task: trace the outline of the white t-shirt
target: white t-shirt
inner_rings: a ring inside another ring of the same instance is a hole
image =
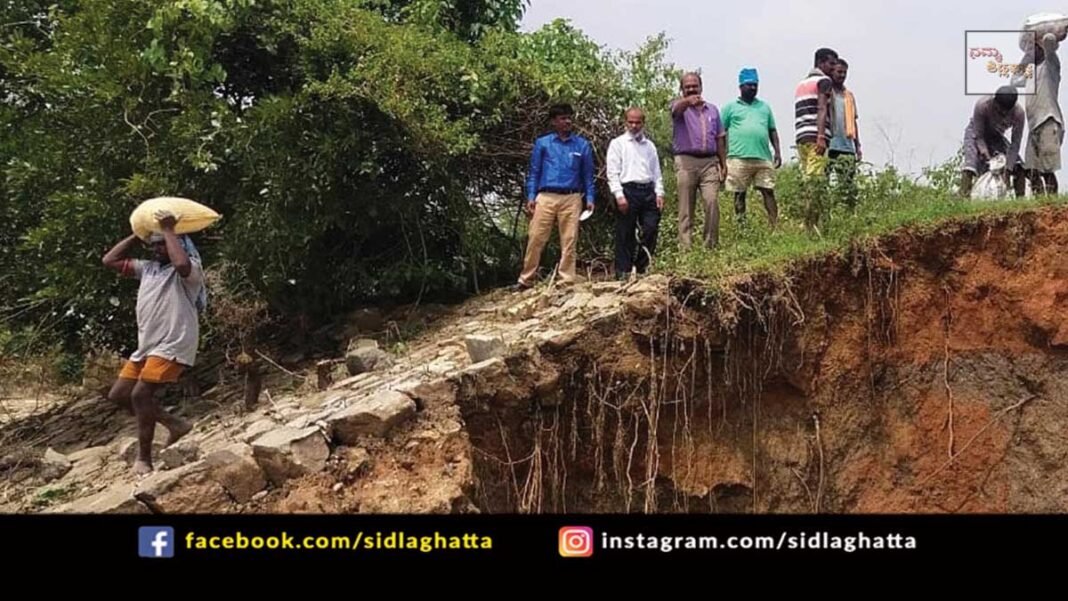
[[[203,270],[199,261],[191,259],[192,268],[188,277],[182,278],[171,264],[163,265],[156,261],[138,260],[131,261],[133,277],[141,279],[137,300],[138,348],[129,359],[134,362],[139,362],[150,356],[156,356],[188,366],[194,366],[199,342],[199,318],[196,303],[197,295],[203,282]]]

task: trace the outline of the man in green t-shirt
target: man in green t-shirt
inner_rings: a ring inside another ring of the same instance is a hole
[[[769,105],[757,97],[759,79],[756,69],[746,68],[741,71],[739,76],[740,98],[722,108],[721,115],[728,151],[726,190],[734,193],[736,213],[740,222],[745,222],[746,193],[751,184],[762,194],[770,225],[774,228],[777,223],[777,208],[774,192],[775,169],[781,166],[782,162],[780,145],[773,114]]]

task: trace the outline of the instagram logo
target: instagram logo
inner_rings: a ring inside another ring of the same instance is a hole
[[[559,532],[559,552],[562,557],[590,557],[593,553],[593,532],[592,528],[586,527],[562,527]]]

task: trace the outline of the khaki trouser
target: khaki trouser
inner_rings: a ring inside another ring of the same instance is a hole
[[[519,283],[526,286],[534,285],[544,248],[551,235],[554,224],[558,225],[561,249],[561,257],[559,267],[559,278],[562,283],[573,283],[576,278],[576,250],[580,216],[582,208],[581,194],[567,194],[539,193],[536,198],[535,210],[529,226],[529,238],[522,272],[519,278]]]
[[[696,203],[696,196],[699,188],[703,198],[705,212],[704,241],[709,248],[714,248],[718,245],[719,222],[718,196],[721,180],[719,163],[717,157],[701,158],[678,154],[675,159],[679,204],[678,212],[679,218],[679,244],[684,249],[689,249],[692,243],[692,224]]]

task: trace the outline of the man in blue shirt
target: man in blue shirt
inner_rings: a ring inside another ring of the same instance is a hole
[[[593,151],[591,144],[583,137],[572,133],[573,108],[569,105],[559,104],[550,108],[549,116],[554,132],[538,138],[534,144],[526,186],[526,213],[530,216],[529,239],[523,266],[516,289],[524,290],[534,286],[543,250],[551,235],[555,223],[559,229],[561,252],[559,271],[560,282],[568,284],[576,280],[576,251],[579,223],[584,201],[587,209],[593,211],[595,198]]]

